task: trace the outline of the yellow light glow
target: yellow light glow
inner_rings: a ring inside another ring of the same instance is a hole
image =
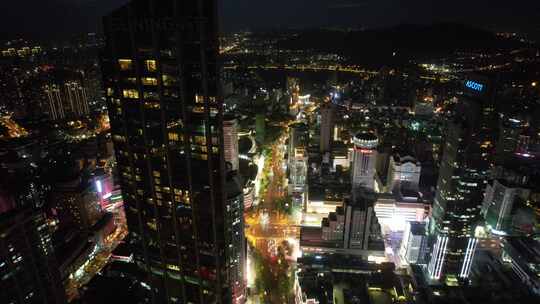
[[[118,61],[120,69],[120,70],[124,71],[129,70],[132,68],[132,60],[130,59],[119,59]]]
[[[157,64],[156,60],[145,60],[145,64],[146,68],[149,72],[155,72],[157,69]]]

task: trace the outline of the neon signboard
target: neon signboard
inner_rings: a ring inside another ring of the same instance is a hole
[[[482,92],[484,88],[484,85],[474,81],[468,80],[467,80],[465,84],[466,87],[476,91],[478,92]]]

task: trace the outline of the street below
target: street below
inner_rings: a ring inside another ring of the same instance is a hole
[[[291,211],[292,206],[287,203],[286,174],[284,163],[286,164],[284,146],[288,131],[283,133],[271,146],[267,154],[262,172],[260,199],[258,206],[245,213],[246,229],[245,233],[248,241],[248,287],[251,292],[247,303],[293,303],[293,293],[295,266],[296,257],[299,251],[298,242],[300,229],[299,222]]]

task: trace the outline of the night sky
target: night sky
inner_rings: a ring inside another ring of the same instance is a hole
[[[535,0],[402,0],[218,0],[221,4],[221,30],[232,31],[243,29],[258,29],[296,27],[344,26],[381,27],[404,23],[456,22],[475,25],[494,30],[516,30],[540,37],[540,1]],[[28,36],[34,38],[59,38],[70,34],[98,30],[101,16],[129,0],[0,0],[0,9],[3,13],[0,19],[0,38],[9,38],[21,36]]]

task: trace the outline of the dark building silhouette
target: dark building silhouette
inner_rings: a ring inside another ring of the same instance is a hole
[[[50,188],[43,183],[42,177],[39,167],[35,166],[30,157],[24,158],[18,157],[16,152],[12,151],[5,153],[0,153],[0,286],[0,303],[48,303],[65,303],[65,291],[61,281],[56,258],[52,242],[52,233],[43,209],[45,199]]]
[[[0,297],[3,303],[65,303],[65,292],[60,277],[51,241],[51,235],[43,212],[29,208],[21,210],[14,210],[0,215]]]
[[[244,301],[243,288],[234,288],[244,283],[237,268],[244,262],[230,256],[229,246],[236,240],[245,238],[231,237],[230,233],[243,233],[243,229],[229,226],[236,222],[227,217],[234,215],[229,204],[238,203],[225,189],[226,173],[223,149],[223,113],[218,84],[217,6],[215,1],[134,0],[104,18],[106,41],[102,62],[105,88],[120,179],[130,233],[129,240],[135,248],[135,261],[148,275],[147,284],[152,291],[152,303],[235,303]]]

